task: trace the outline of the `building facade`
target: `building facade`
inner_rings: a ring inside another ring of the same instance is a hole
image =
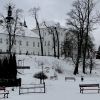
[[[12,52],[15,52],[19,54],[28,54],[37,55],[41,55],[41,51],[40,42],[39,33],[37,32],[39,32],[37,28],[35,28],[31,30],[30,30],[26,27],[22,26],[23,30],[24,30],[23,34],[16,34],[15,40],[12,50]],[[52,34],[50,34],[48,30],[45,26],[41,25],[40,26],[40,30],[42,38],[43,44],[43,52],[45,56],[50,55],[48,56],[52,56],[54,55],[53,50],[53,45]],[[8,34],[4,32],[3,28],[2,27],[1,25],[0,28],[0,52],[7,52],[8,48]],[[63,43],[65,34],[64,35],[65,31],[65,28],[60,26],[58,28],[56,25],[57,32],[59,35],[60,51],[60,55],[61,53],[61,44]],[[51,27],[55,25],[55,22],[51,21],[47,23],[50,23],[48,24],[54,23],[50,26],[48,27]],[[56,54],[58,50],[57,49],[57,45],[56,48]]]

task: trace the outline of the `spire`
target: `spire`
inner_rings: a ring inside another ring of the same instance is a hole
[[[22,26],[27,27],[25,19],[24,20],[24,25]]]

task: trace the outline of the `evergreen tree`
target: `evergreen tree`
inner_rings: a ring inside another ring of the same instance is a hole
[[[0,80],[2,77],[3,72],[2,74],[3,70],[2,60],[0,58]]]
[[[8,79],[9,75],[8,77],[9,74],[8,73],[9,68],[8,64],[8,60],[6,56],[3,61],[3,67],[2,65],[3,69],[3,78]]]
[[[13,77],[13,63],[12,54],[10,54],[9,63],[9,67],[8,71],[9,79],[12,79]]]
[[[14,52],[13,57],[13,78],[16,79],[17,79],[17,67],[16,56]]]

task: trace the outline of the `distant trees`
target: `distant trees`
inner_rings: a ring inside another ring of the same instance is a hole
[[[69,17],[70,18],[66,19],[66,21],[68,28],[69,33],[73,34],[72,37],[74,34],[74,43],[73,48],[75,48],[74,52],[77,54],[75,54],[76,56],[74,58],[75,64],[74,75],[78,74],[78,68],[80,63],[80,59],[83,63],[82,62],[83,69],[83,73],[85,73],[86,63],[87,55],[89,52],[93,52],[91,50],[91,48],[94,46],[91,44],[94,41],[91,41],[91,43],[90,43],[91,38],[90,35],[91,33],[94,29],[94,25],[99,22],[100,22],[100,18],[99,14],[93,15],[94,7],[95,9],[96,3],[92,0],[76,0],[75,2],[74,0],[72,7],[73,5],[73,9],[71,9],[71,11],[67,14]]]

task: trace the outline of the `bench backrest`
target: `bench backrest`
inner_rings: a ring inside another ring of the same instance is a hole
[[[99,84],[79,84],[79,87],[99,87]]]
[[[3,87],[0,87],[0,90],[5,90],[5,89],[4,85]]]
[[[57,76],[50,76],[50,79],[57,78]]]
[[[73,77],[65,77],[65,79],[76,79]]]

